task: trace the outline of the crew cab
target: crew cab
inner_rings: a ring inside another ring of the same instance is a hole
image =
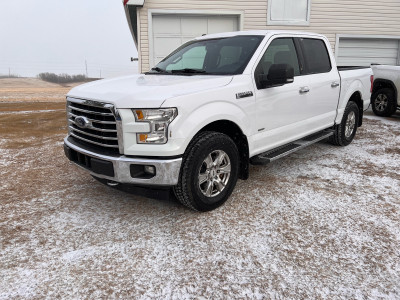
[[[394,114],[398,108],[400,110],[400,100],[398,96],[398,91],[400,87],[400,66],[378,65],[373,65],[372,68],[374,75],[374,84],[373,93],[371,97],[371,101],[372,107],[374,113],[379,116],[388,117]]]
[[[68,135],[64,141],[65,152],[70,161],[83,168],[94,177],[111,186],[126,187],[135,187],[139,190],[173,190],[178,200],[189,208],[200,211],[209,211],[222,205],[230,197],[238,179],[249,179],[249,164],[264,165],[318,141],[328,139],[335,145],[345,146],[352,142],[358,127],[362,125],[363,111],[368,108],[371,95],[372,68],[346,67],[338,70],[328,39],[320,34],[283,31],[245,31],[214,34],[199,37],[186,43],[171,53],[147,73],[92,82],[74,88],[67,94]]]

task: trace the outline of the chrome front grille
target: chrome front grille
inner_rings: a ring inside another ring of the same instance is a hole
[[[67,98],[67,111],[69,135],[83,143],[85,143],[91,146],[109,151],[119,152],[117,121],[114,112],[113,105],[99,102]]]

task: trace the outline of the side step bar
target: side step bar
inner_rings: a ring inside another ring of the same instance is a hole
[[[334,129],[328,129],[321,131],[298,140],[291,143],[268,151],[255,156],[250,159],[250,163],[254,165],[265,165],[273,161],[288,155],[299,150],[304,148],[310,145],[332,136],[334,133]]]

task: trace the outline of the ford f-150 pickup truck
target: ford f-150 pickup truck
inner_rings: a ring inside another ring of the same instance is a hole
[[[400,99],[398,96],[398,91],[400,88],[400,66],[378,65],[373,65],[372,68],[374,75],[374,82],[373,93],[371,97],[371,102],[373,111],[376,115],[381,116],[388,117],[394,114],[398,108],[400,110]]]
[[[263,165],[320,140],[328,139],[335,145],[346,146],[353,140],[357,129],[362,123],[363,111],[368,108],[373,81],[371,68],[344,67],[338,70],[327,38],[319,34],[281,31],[246,31],[206,35],[187,42],[165,58],[147,73],[93,82],[73,88],[67,95],[68,136],[64,140],[64,149],[69,160],[88,171],[92,176],[112,186],[117,185],[172,189],[180,202],[190,208],[199,211],[209,211],[222,205],[232,193],[238,179],[247,179],[249,175],[249,164]]]

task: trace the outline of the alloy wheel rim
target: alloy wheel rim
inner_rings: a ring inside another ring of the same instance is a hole
[[[354,111],[351,111],[348,116],[346,121],[345,128],[345,137],[348,138],[352,135],[355,127],[356,120]]]
[[[199,172],[198,177],[198,181],[199,187],[203,195],[209,198],[217,196],[225,189],[228,183],[230,178],[231,168],[231,164],[229,156],[225,152],[221,150],[215,150],[208,154],[202,163]]]
[[[382,112],[385,110],[388,104],[388,99],[386,95],[384,94],[379,94],[376,98],[375,103],[375,107],[377,111]]]

